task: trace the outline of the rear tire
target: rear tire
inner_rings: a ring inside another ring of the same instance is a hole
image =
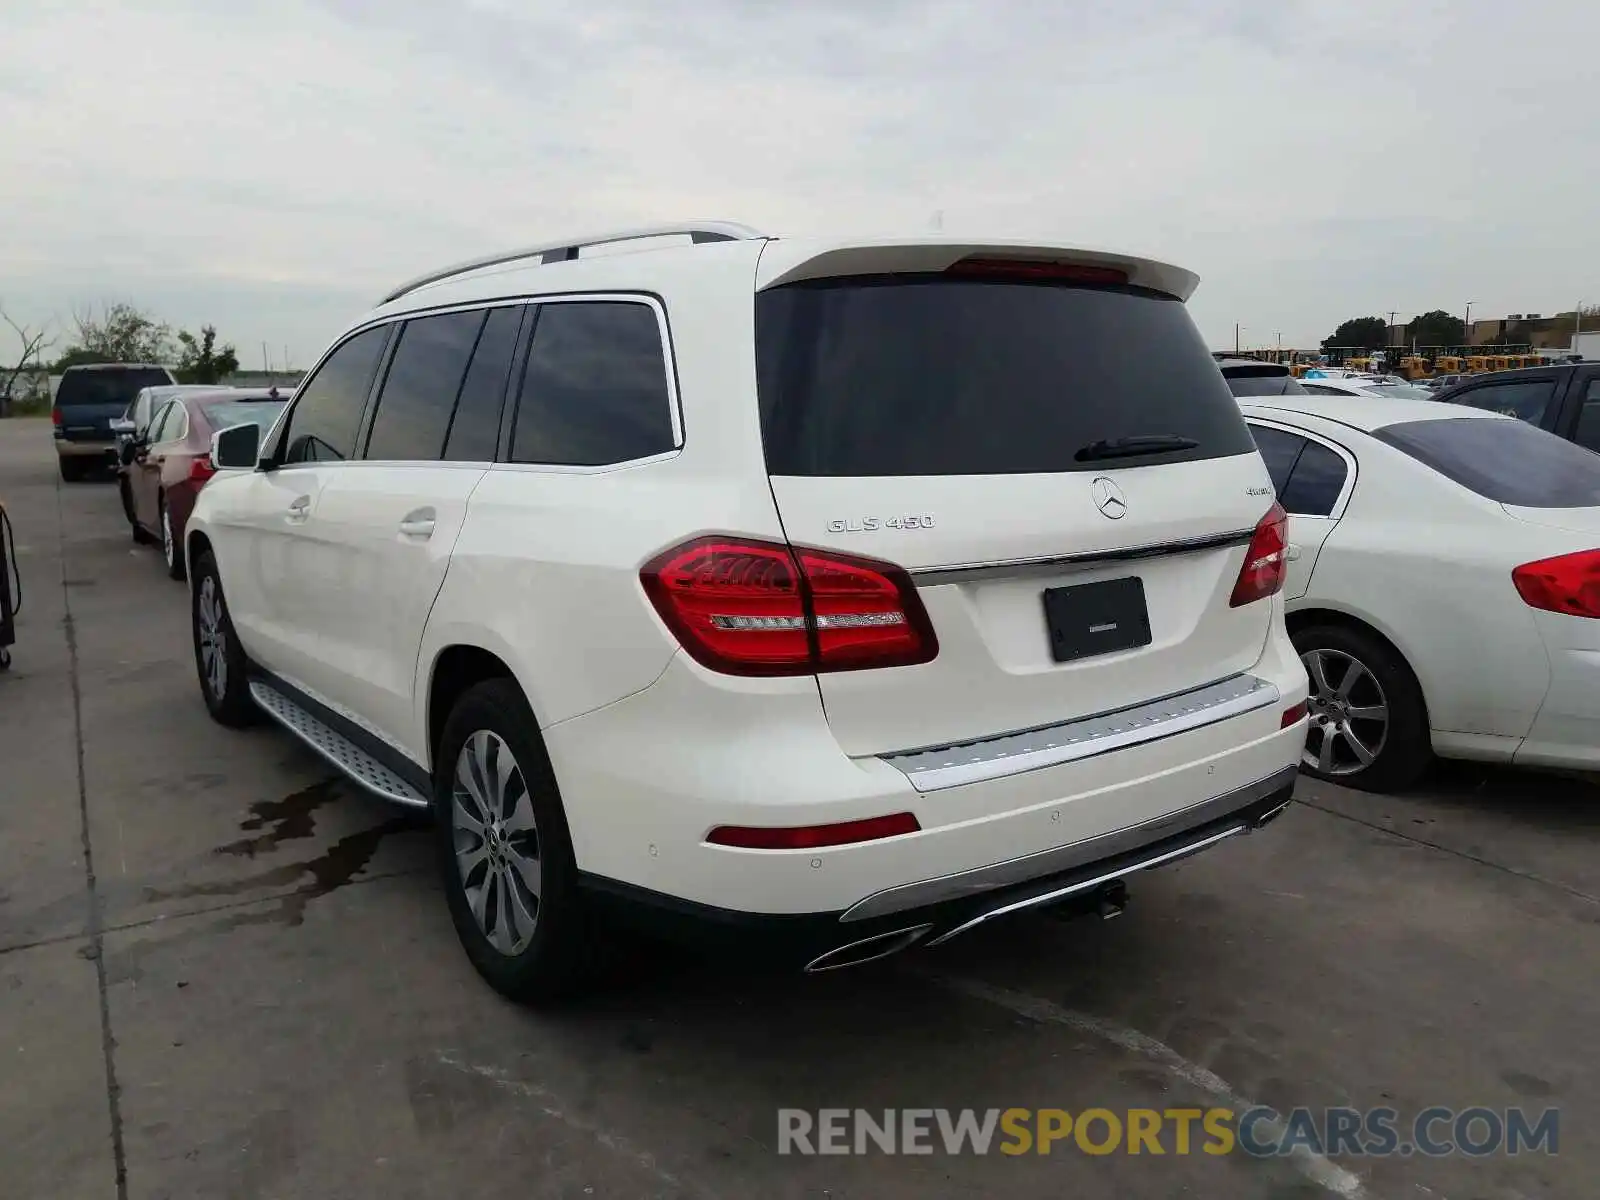
[[[440,870],[452,920],[466,954],[479,974],[499,993],[520,1003],[541,1004],[571,996],[592,979],[592,920],[579,890],[570,836],[554,775],[534,718],[519,688],[509,679],[494,679],[473,686],[460,697],[445,723],[435,757],[434,788],[435,830]]]
[[[80,482],[86,477],[86,467],[84,459],[75,457],[61,456],[58,461],[60,476],[61,480],[67,482]]]
[[[203,697],[211,717],[224,726],[239,728],[254,723],[260,713],[248,689],[248,662],[231,623],[214,557],[208,551],[197,559],[194,586],[191,591],[191,611],[196,668]]]
[[[1311,678],[1310,720],[1301,768],[1316,778],[1367,791],[1386,792],[1403,790],[1418,781],[1432,761],[1431,732],[1421,688],[1405,660],[1381,639],[1362,629],[1337,624],[1309,627],[1292,634],[1292,640]]]

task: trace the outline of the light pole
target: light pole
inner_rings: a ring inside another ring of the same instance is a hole
[[[1465,333],[1466,341],[1466,345],[1464,348],[1470,349],[1473,344],[1473,340],[1472,325],[1470,317],[1471,307],[1475,301],[1468,301],[1466,305]]]
[[[1277,361],[1281,362],[1282,350],[1282,331],[1274,331],[1276,340],[1276,347]]]

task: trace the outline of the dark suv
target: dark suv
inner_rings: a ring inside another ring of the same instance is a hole
[[[118,448],[110,423],[121,416],[143,387],[175,384],[176,380],[167,368],[157,365],[120,363],[71,366],[63,373],[52,408],[54,442],[58,456],[61,479],[68,481],[80,480],[96,464],[116,465]]]
[[[1433,400],[1489,410],[1518,418],[1592,450],[1600,451],[1600,362],[1578,362],[1476,375],[1436,393]]]

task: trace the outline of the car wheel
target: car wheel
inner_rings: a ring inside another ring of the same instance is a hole
[[[70,482],[78,482],[83,480],[86,474],[85,461],[80,458],[62,456],[58,459],[60,476],[63,481]]]
[[[169,509],[163,494],[158,500],[161,541],[167,572],[170,578],[181,581],[186,577],[182,547],[176,538],[172,527]]]
[[[1310,679],[1309,720],[1302,768],[1318,778],[1369,791],[1395,791],[1411,785],[1424,773],[1432,758],[1429,724],[1420,686],[1406,662],[1382,640],[1362,630],[1339,625],[1309,627],[1291,636]]]
[[[197,560],[191,606],[195,660],[202,694],[212,718],[228,727],[241,727],[252,723],[259,713],[248,690],[248,662],[232,625],[214,558],[207,552]]]
[[[504,679],[480,683],[463,694],[446,721],[435,759],[434,800],[440,867],[451,916],[465,951],[479,974],[502,995],[523,1003],[547,1002],[571,994],[590,978],[592,936],[587,913],[577,886],[575,862],[556,782],[532,714],[517,685]]]

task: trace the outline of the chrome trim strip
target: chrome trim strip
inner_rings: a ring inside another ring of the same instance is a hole
[[[1207,836],[1187,845],[1143,859],[1129,866],[1010,903],[985,912],[927,942],[930,947],[940,945],[996,917],[1047,904],[1125,877],[1130,874],[1172,862],[1196,853],[1222,841],[1247,831],[1248,825],[1241,823]]]
[[[1294,784],[1299,769],[1292,764],[1260,780],[1149,821],[1076,842],[966,871],[887,888],[860,900],[839,917],[842,923],[864,920],[1016,885],[1124,854],[1223,818]]]
[[[1248,544],[1254,533],[1253,528],[1194,538],[1152,543],[1127,548],[991,562],[913,569],[908,572],[919,586],[932,586],[1000,579],[1025,578],[1056,573],[1065,568],[1189,553]]]
[[[1174,735],[1270,706],[1280,699],[1279,689],[1271,683],[1248,674],[1240,674],[1203,687],[1117,711],[1090,716],[1058,724],[954,745],[882,755],[881,760],[901,771],[919,792],[929,792],[1076,761]]]
[[[819,955],[805,966],[804,973],[811,974],[843,969],[880,960],[908,948],[922,938],[932,927],[931,922],[876,935],[848,943]],[[852,949],[881,942],[884,946],[876,952],[863,957],[835,963],[830,961]]]

